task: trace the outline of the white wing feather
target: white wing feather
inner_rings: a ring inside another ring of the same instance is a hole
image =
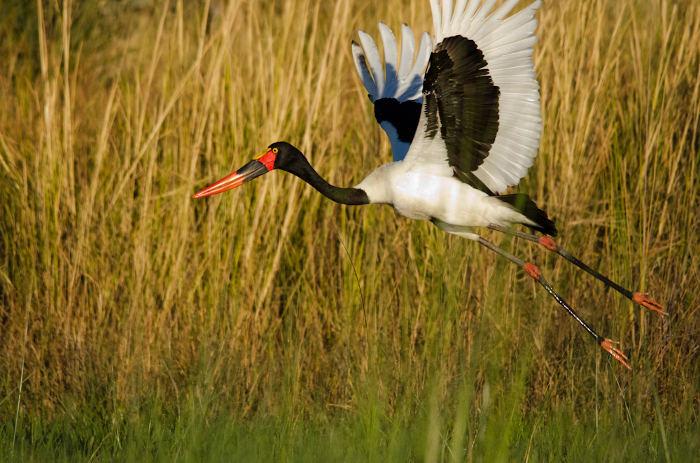
[[[385,24],[381,22],[379,24],[380,35],[382,39],[384,51],[386,83],[385,83],[384,94],[395,94],[398,89],[398,48],[395,36],[389,27]]]
[[[414,35],[410,27],[403,23],[401,28],[402,34],[402,46],[399,73],[399,78],[405,78],[411,70],[412,62],[415,52],[415,40]]]
[[[352,51],[356,68],[362,82],[369,95],[372,102],[382,98],[394,98],[402,102],[412,100],[421,102],[423,77],[432,49],[431,34],[423,33],[417,55],[414,59],[415,47],[414,33],[408,25],[402,25],[402,40],[401,59],[399,63],[399,53],[396,38],[390,28],[384,23],[378,23],[384,51],[384,64],[382,60],[377,45],[370,35],[363,31],[359,31],[360,45],[353,42]]]
[[[385,84],[383,66],[376,44],[371,36],[363,31],[359,31],[360,41],[366,57],[377,88],[377,94],[383,94],[384,92]]]
[[[371,72],[369,69],[362,47],[355,42],[352,42],[352,52],[357,72],[363,84],[370,96],[377,94],[377,87]]]
[[[426,32],[422,34],[421,41],[415,60],[413,67],[408,75],[402,80],[402,84],[400,88],[405,90],[399,94],[399,101],[413,100],[418,102],[422,102],[423,77],[432,51],[432,40],[430,34]]]

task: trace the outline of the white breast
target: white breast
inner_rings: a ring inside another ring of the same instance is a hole
[[[453,177],[445,177],[419,171],[410,171],[396,176],[393,186],[394,196],[393,203],[398,212],[407,217],[417,219],[429,219],[434,217],[451,224],[468,225],[478,225],[479,214],[483,200],[487,195],[480,191],[470,187]]]

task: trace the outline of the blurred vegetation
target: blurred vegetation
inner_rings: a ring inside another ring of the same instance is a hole
[[[405,21],[417,31],[432,30],[428,1],[367,1],[77,2],[3,0],[0,11],[0,211],[0,459],[110,457],[199,460],[206,458],[405,460],[686,460],[698,452],[698,364],[700,265],[698,163],[700,159],[700,7],[694,1],[553,1],[540,8],[535,60],[542,91],[544,130],[539,156],[520,187],[556,218],[562,246],[625,286],[650,292],[671,313],[667,319],[643,310],[544,250],[490,233],[484,234],[509,250],[539,263],[548,279],[599,332],[620,341],[634,368],[629,373],[594,344],[528,277],[497,256],[426,224],[399,218],[386,206],[354,208],[332,204],[291,176],[277,172],[230,193],[195,202],[191,193],[237,168],[272,141],[294,142],[332,183],[350,185],[391,156],[352,64],[349,45],[359,27],[376,36],[378,18],[396,30]]]

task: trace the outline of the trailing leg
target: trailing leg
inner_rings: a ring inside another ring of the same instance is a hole
[[[529,275],[545,288],[550,295],[590,334],[602,348],[612,355],[617,360],[628,369],[632,369],[627,362],[628,358],[621,350],[615,347],[618,343],[599,335],[596,331],[577,314],[570,306],[553,288],[542,275],[538,267],[531,263],[526,262],[494,245],[483,238],[479,237],[478,242],[485,247],[501,255],[525,270]]]
[[[606,286],[611,287],[633,301],[649,309],[666,316],[668,315],[660,304],[648,298],[648,293],[633,292],[617,284],[579,260],[557,245],[555,241],[550,237],[546,236],[538,236],[523,232],[492,224],[488,228],[540,244],[547,249],[558,254],[604,283]]]

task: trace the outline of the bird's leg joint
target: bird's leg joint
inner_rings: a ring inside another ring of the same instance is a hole
[[[531,263],[526,263],[523,267],[526,272],[534,279],[538,281],[539,281],[541,276],[541,272],[537,266]]]
[[[539,239],[538,243],[547,249],[551,251],[556,252],[559,250],[558,246],[552,238],[545,236],[540,238]]]

